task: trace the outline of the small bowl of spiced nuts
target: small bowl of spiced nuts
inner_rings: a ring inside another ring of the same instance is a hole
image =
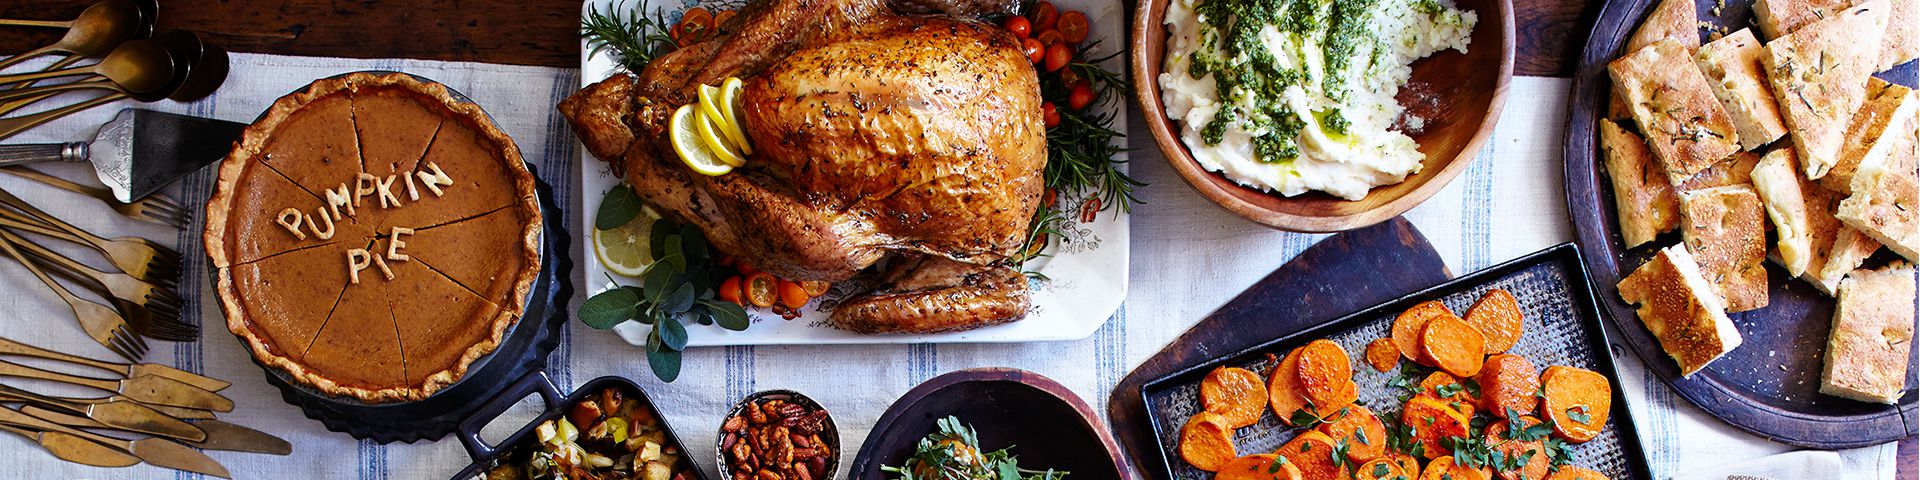
[[[830,480],[839,467],[840,449],[839,432],[828,412],[814,400],[792,390],[768,390],[749,395],[734,406],[722,423],[716,448],[716,463],[723,479],[735,480]]]

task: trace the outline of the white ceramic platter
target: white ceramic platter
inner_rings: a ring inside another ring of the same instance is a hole
[[[1026,269],[1042,274],[1047,279],[1031,281],[1033,306],[1024,321],[969,331],[930,335],[862,335],[826,327],[827,312],[818,309],[821,300],[809,305],[798,319],[785,320],[765,309],[748,309],[755,323],[746,331],[732,332],[713,326],[690,325],[690,346],[809,344],[1016,342],[1077,340],[1091,335],[1116,312],[1128,289],[1129,216],[1116,210],[1092,216],[1091,221],[1073,223],[1064,236],[1047,249],[1049,256],[1030,261]],[[1054,0],[1060,10],[1079,10],[1087,14],[1092,25],[1089,43],[1100,41],[1094,54],[1105,55],[1125,47],[1125,10],[1119,0]],[[581,204],[574,210],[589,229],[604,193],[618,183],[605,162],[582,150]],[[594,7],[605,13],[619,4],[626,9],[640,8],[647,13],[662,12],[667,20],[677,21],[681,11],[692,6],[722,3],[710,0],[588,0],[581,14]],[[610,274],[592,255],[591,233],[578,235],[589,255],[580,260],[580,285],[587,285],[589,294],[612,288],[609,278],[620,284],[637,284],[639,280]],[[583,86],[603,80],[616,72],[615,62],[605,53],[594,52],[582,43],[581,78]],[[627,342],[643,346],[649,328],[630,321],[613,329]],[[1078,214],[1091,199],[1083,195],[1062,195],[1058,200],[1061,210],[1078,220],[1089,218]],[[1114,131],[1127,132],[1125,108],[1131,103],[1124,99],[1106,103],[1115,112]],[[1125,55],[1115,55],[1103,65],[1109,71],[1126,72]],[[1110,94],[1125,95],[1125,91],[1117,90]]]

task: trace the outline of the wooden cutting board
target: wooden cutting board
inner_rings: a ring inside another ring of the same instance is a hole
[[[1130,456],[1130,467],[1137,478],[1157,478],[1148,472],[1164,472],[1139,389],[1146,382],[1222,355],[1247,349],[1258,344],[1444,282],[1453,276],[1423,235],[1402,216],[1374,226],[1337,234],[1312,246],[1253,285],[1146,360],[1117,384],[1109,401],[1108,417],[1116,437]]]

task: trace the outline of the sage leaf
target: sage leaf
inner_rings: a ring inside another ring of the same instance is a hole
[[[712,300],[703,300],[702,303],[708,307],[715,321],[720,327],[733,331],[745,331],[751,324],[750,319],[742,306],[731,302]]]
[[[689,336],[685,326],[680,321],[673,319],[663,319],[657,327],[660,333],[661,343],[666,349],[678,351],[684,349],[688,342]]]
[[[630,186],[622,182],[607,192],[604,197],[596,214],[596,228],[602,230],[609,230],[618,228],[630,222],[641,212],[643,203]]]
[[[677,351],[648,349],[647,356],[648,362],[656,377],[665,382],[672,382],[676,380],[681,371],[681,352]]]
[[[578,314],[582,322],[594,328],[603,330],[608,329],[633,318],[640,299],[630,288],[615,288],[592,296],[582,303]]]
[[[694,292],[695,289],[690,285],[685,283],[681,283],[678,288],[663,301],[660,304],[660,310],[663,314],[671,316],[681,313],[686,312],[693,302],[695,297]]]

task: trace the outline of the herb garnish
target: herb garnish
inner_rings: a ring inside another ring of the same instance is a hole
[[[896,480],[937,480],[960,479],[1040,480],[1062,480],[1069,472],[1051,470],[1035,470],[1020,468],[1016,457],[1010,453],[1011,446],[983,454],[976,432],[953,415],[936,421],[937,431],[923,438],[918,444],[913,454],[899,467],[881,465],[882,472],[897,474]]]
[[[581,24],[580,33],[592,51],[597,52],[611,49],[622,68],[630,72],[638,72],[655,58],[677,49],[677,43],[668,35],[669,23],[664,20],[664,12],[656,11],[651,17],[635,10],[625,14],[621,12],[624,2],[615,4],[608,12],[601,12],[594,6],[590,6]]]
[[[658,219],[652,225],[648,247],[655,262],[646,268],[641,286],[619,286],[594,295],[583,302],[578,312],[581,321],[594,328],[605,330],[630,320],[651,326],[646,343],[648,363],[657,377],[666,382],[673,382],[680,373],[682,351],[689,342],[685,322],[691,321],[706,325],[716,324],[730,330],[745,330],[750,323],[744,308],[737,304],[717,299],[714,294],[721,276],[714,270],[719,266],[699,228],[681,225],[668,219]],[[639,200],[619,198],[635,194],[623,185],[609,192],[596,215],[596,225],[612,222],[615,229],[636,218]]]

